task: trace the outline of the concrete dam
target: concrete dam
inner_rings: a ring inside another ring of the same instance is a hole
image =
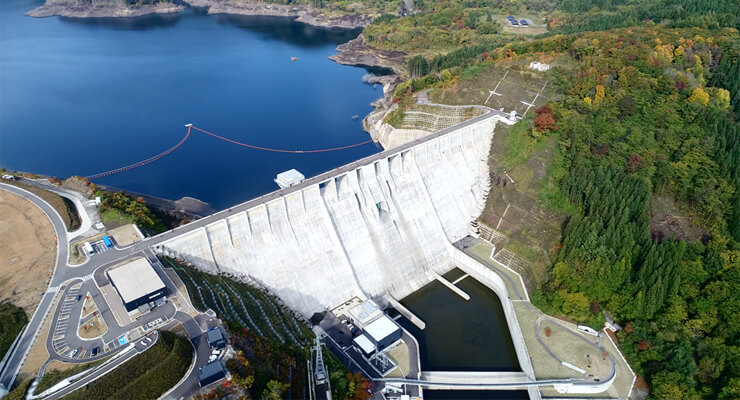
[[[490,188],[487,161],[495,124],[503,117],[493,110],[487,114],[420,140],[416,143],[380,153],[310,179],[307,185],[286,189],[281,196],[273,196],[249,208],[162,243],[159,249],[163,253],[184,259],[203,271],[233,275],[255,280],[277,295],[289,306],[306,316],[332,308],[352,297],[372,298],[384,305],[386,295],[399,299],[417,290],[451,268],[452,243],[468,234],[471,221],[479,216]]]

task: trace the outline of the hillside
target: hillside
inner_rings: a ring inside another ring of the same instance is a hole
[[[470,24],[471,8],[448,8],[404,18],[381,18],[365,30],[365,38],[378,47],[420,54],[408,61],[413,79],[398,86],[393,99],[400,107],[385,120],[396,125],[405,121],[403,112],[412,108],[417,94],[431,87],[430,100],[454,105],[498,103],[516,110],[520,99],[542,98],[514,128],[497,127],[491,158],[492,193],[481,219],[491,240],[497,240],[522,273],[537,305],[546,312],[600,328],[607,313],[626,328],[618,333],[619,343],[633,368],[648,382],[654,399],[728,399],[740,396],[740,327],[735,316],[740,308],[740,123],[740,44],[737,3],[725,2],[653,2],[609,3],[564,1],[541,9],[548,21],[548,33],[536,37],[512,36],[504,32],[483,33]],[[526,68],[531,61],[547,62],[553,68],[543,74]],[[501,82],[504,95],[513,97],[511,105],[488,94]],[[471,45],[453,51],[460,43]],[[536,2],[524,2],[526,10]]]

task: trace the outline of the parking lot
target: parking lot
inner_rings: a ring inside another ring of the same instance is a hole
[[[70,315],[76,303],[82,299],[77,300],[80,295],[80,288],[83,285],[79,283],[71,287],[67,293],[61,304],[56,326],[54,328],[52,343],[54,350],[59,354],[69,357],[72,351],[66,343],[65,336],[71,322],[74,326],[74,330],[76,327],[77,321],[70,321]],[[75,354],[74,358],[83,358],[85,351],[83,350]]]
[[[91,243],[92,249],[93,247],[94,254],[105,252],[109,250],[109,249],[105,244],[102,239]]]

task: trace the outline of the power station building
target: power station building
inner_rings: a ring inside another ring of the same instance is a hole
[[[346,304],[347,308],[344,315],[357,327],[362,330],[362,333],[353,339],[353,344],[367,357],[376,352],[380,352],[392,344],[401,339],[402,333],[401,328],[371,300],[366,300],[362,302],[353,299]]]
[[[400,328],[391,318],[384,314],[366,326],[363,330],[368,339],[375,345],[378,351],[381,351],[392,344],[401,339],[402,333]]]
[[[117,291],[122,300],[126,310],[130,312],[140,308],[148,308],[149,304],[166,297],[168,293],[165,284],[150,264],[146,258],[138,258],[134,260],[109,270],[107,274],[113,286]]]

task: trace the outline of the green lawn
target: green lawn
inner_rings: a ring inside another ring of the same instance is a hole
[[[6,353],[28,320],[23,310],[9,303],[0,304],[0,359],[5,356]]]
[[[76,391],[64,398],[72,400],[102,399],[139,400],[156,399],[172,387],[182,378],[192,362],[193,349],[188,340],[166,331],[160,331],[160,338],[150,349],[119,366],[115,371]]]

